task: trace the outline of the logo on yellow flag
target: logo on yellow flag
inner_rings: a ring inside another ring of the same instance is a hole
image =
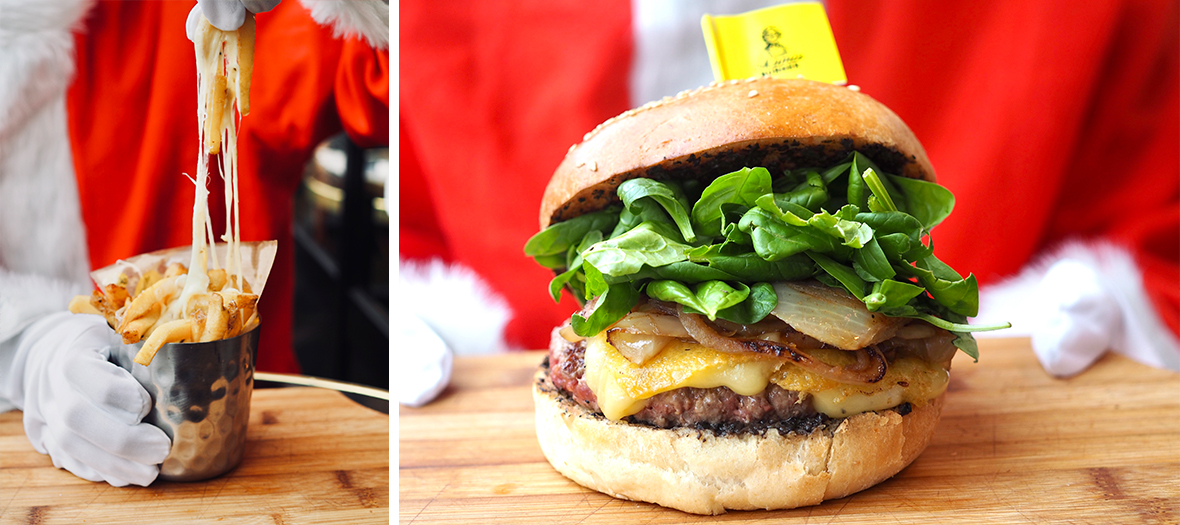
[[[802,2],[772,7],[732,16],[702,16],[702,25],[716,81],[761,76],[772,76],[782,78],[803,78],[843,85],[847,80],[824,8],[819,2]]]

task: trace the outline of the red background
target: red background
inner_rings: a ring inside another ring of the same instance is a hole
[[[1040,254],[1069,239],[1106,239],[1128,247],[1145,272],[1145,285],[1160,314],[1174,331],[1180,331],[1180,25],[1176,2],[1109,2],[1097,4],[1053,0],[1009,3],[831,0],[826,6],[850,82],[899,113],[922,141],[942,183],[957,195],[956,212],[934,232],[938,255],[956,269],[975,273],[983,285],[1014,274]],[[471,266],[510,302],[516,315],[506,330],[510,345],[543,349],[551,329],[576,308],[568,296],[558,308],[546,294],[550,273],[522,255],[522,245],[537,229],[537,211],[546,182],[570,145],[598,123],[630,107],[627,84],[632,52],[631,6],[626,2],[402,2],[400,28],[401,196],[400,251],[404,260],[437,257]]]

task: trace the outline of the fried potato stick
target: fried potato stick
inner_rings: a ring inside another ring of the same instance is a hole
[[[123,306],[130,298],[130,296],[125,285],[126,276],[124,275],[122,280],[124,284],[109,284],[104,287],[103,290],[107,298],[116,309]]]
[[[193,340],[193,322],[188,319],[178,319],[164,324],[154,329],[134,358],[134,362],[146,366],[150,365],[156,354],[164,344]]]
[[[119,307],[114,304],[105,293],[100,290],[94,290],[89,298],[89,304],[101,314],[105,317],[109,325],[115,330],[119,324],[117,313]]]
[[[173,277],[184,274],[188,273],[187,267],[183,264],[179,262],[173,262],[167,267],[163,276],[165,278]],[[146,291],[146,287],[144,290]]]
[[[220,153],[222,137],[221,131],[221,125],[227,98],[227,79],[219,70],[213,80],[206,124],[206,141],[210,155],[216,155]]]
[[[71,299],[68,308],[70,312],[77,314],[88,314],[103,315],[103,312],[91,304],[91,296],[79,295]]]
[[[221,295],[217,293],[209,294],[207,306],[207,313],[203,330],[199,337],[198,341],[203,342],[225,339],[228,328],[229,316],[225,309],[224,301]]]
[[[151,269],[143,274],[140,279],[135,292],[132,296],[137,295],[148,289],[153,284],[163,278],[163,276],[157,269]]]
[[[117,329],[122,336],[124,344],[133,344],[141,340],[149,329],[154,325],[168,304],[178,292],[177,281],[178,275],[165,278],[155,283],[149,288],[134,298],[127,307],[122,320]]]
[[[254,54],[254,47],[256,24],[253,13],[247,12],[243,25],[238,30],[239,41],[238,46],[238,54],[239,70],[237,75],[238,87],[238,101],[239,113],[243,116],[248,115],[250,110],[250,92]]]
[[[229,280],[224,269],[208,270],[209,284],[208,291],[219,291],[223,289],[229,281]]]

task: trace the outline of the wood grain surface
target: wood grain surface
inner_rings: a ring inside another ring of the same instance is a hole
[[[530,379],[543,354],[536,352],[456,360],[453,383],[436,401],[422,409],[401,408],[399,422],[399,514],[401,523],[715,523],[1180,523],[1180,375],[1144,366],[1116,355],[1106,355],[1090,369],[1071,379],[1056,379],[1046,374],[1037,362],[1027,339],[981,339],[979,363],[961,354],[955,360],[942,420],[930,446],[911,466],[884,483],[848,497],[805,508],[783,511],[739,511],[717,516],[696,516],[648,504],[615,499],[579,486],[558,474],[546,461],[535,439]]]
[[[185,483],[158,481],[147,487],[114,488],[107,484],[89,482],[53,466],[49,457],[36,452],[25,437],[19,411],[0,414],[0,524],[181,524],[284,524],[389,523],[389,416],[361,406],[334,391],[309,388],[256,389],[253,395],[244,460],[235,470],[211,480]]]

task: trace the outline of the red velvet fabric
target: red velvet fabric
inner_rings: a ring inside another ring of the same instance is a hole
[[[577,304],[570,298],[555,306],[545,290],[552,274],[523,255],[522,246],[538,229],[539,204],[547,181],[569,147],[600,122],[628,108],[626,81],[632,50],[630,4],[616,0],[609,2],[402,2],[400,13],[400,90],[401,132],[413,149],[402,149],[402,177],[426,188],[414,195],[401,188],[399,216],[423,216],[435,212],[446,250],[439,253],[474,269],[508,300],[515,313],[505,332],[510,344],[530,348],[546,347],[548,331],[570,315]],[[413,230],[402,230],[403,241],[416,238]],[[415,163],[408,156],[416,158],[421,174],[409,170]]]
[[[976,274],[983,285],[1014,274],[1039,255],[1068,240],[1107,240],[1128,248],[1144,272],[1144,282],[1159,314],[1174,331],[1180,332],[1180,42],[1177,3],[1125,1],[1083,6],[1064,0],[1006,3],[830,0],[827,9],[850,82],[891,108],[910,125],[929,153],[939,180],[957,195],[956,212],[933,232],[937,255],[955,268]],[[413,139],[403,151],[403,177],[421,181],[421,189],[401,196],[402,218],[427,209],[437,216],[441,253],[475,269],[509,300],[516,314],[508,330],[509,343],[528,348],[545,348],[550,328],[568,316],[575,306],[568,298],[556,308],[546,294],[550,273],[521,254],[524,241],[537,230],[537,210],[545,184],[567,149],[598,123],[626,109],[631,47],[630,5],[624,2],[585,4],[451,1],[438,3],[403,2],[401,18],[401,130]]]

